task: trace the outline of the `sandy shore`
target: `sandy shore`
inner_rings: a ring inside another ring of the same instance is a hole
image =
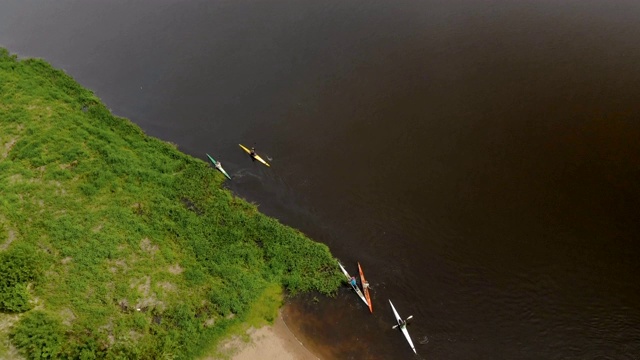
[[[228,349],[233,353],[232,360],[252,360],[256,359],[271,360],[318,360],[319,358],[313,354],[306,348],[302,344],[289,329],[283,320],[282,310],[272,326],[266,326],[259,329],[252,329],[247,332],[251,338],[251,343],[246,343],[238,340],[226,345],[234,349]]]

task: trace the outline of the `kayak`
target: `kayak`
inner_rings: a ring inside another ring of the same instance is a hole
[[[216,161],[208,154],[206,154],[212,163],[213,163],[214,167],[224,174],[227,178],[231,180],[231,178],[228,174],[222,167],[221,165],[219,166],[218,166]]]
[[[252,157],[262,163],[268,167],[270,167],[270,165],[263,159],[258,155],[256,154],[257,155],[252,155]],[[251,150],[241,144],[238,145],[246,152],[251,155]]]
[[[362,268],[359,262],[358,261],[358,266],[361,282],[363,288],[363,292],[367,301],[371,313],[373,312],[371,299],[370,298],[369,288],[364,286],[368,282],[366,282]]]
[[[391,301],[390,299],[389,302],[393,311],[397,323],[397,327],[401,327],[400,328],[409,344],[413,351],[417,354],[416,350],[411,339],[407,329],[405,323],[405,325],[401,325],[400,321],[401,319],[400,315],[399,315]]]
[[[354,290],[358,295],[363,302],[368,306],[370,306],[369,305],[366,299],[363,294],[357,286],[355,286],[350,282],[351,278],[351,277],[344,267],[343,268],[342,264],[338,263],[342,271],[346,277],[347,278],[347,282],[351,285]]]

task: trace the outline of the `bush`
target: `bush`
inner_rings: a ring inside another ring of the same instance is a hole
[[[10,335],[15,346],[29,359],[49,359],[56,358],[61,350],[64,338],[64,333],[60,321],[42,311],[33,311],[26,314],[13,328]]]
[[[0,310],[11,312],[23,312],[30,309],[29,301],[28,283],[37,280],[41,273],[40,262],[35,249],[31,246],[20,244],[15,246],[8,252],[0,253],[0,285]]]
[[[23,312],[31,309],[31,305],[29,303],[29,294],[27,284],[23,283],[19,283],[11,287],[7,287],[3,289],[0,293],[0,308],[5,311],[12,312]]]

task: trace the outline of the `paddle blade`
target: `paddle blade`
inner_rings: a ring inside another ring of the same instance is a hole
[[[392,329],[396,329],[398,326],[399,325],[396,325],[392,326]]]
[[[413,315],[411,315],[407,317],[406,320],[412,319],[413,317]]]

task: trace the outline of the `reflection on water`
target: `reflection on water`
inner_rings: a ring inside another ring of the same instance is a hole
[[[632,1],[392,1],[172,1],[49,2],[8,0],[0,3],[0,44],[23,55],[44,57],[97,92],[117,114],[129,117],[151,134],[179,144],[182,150],[204,159],[204,152],[216,153],[234,179],[228,186],[238,194],[260,204],[260,208],[329,245],[352,273],[360,260],[373,286],[373,316],[344,288],[335,299],[301,297],[286,310],[290,325],[324,358],[391,359],[412,356],[403,337],[389,328],[394,322],[386,299],[392,299],[402,314],[415,315],[410,330],[420,357],[448,359],[631,359],[640,352],[639,224],[640,192],[640,66],[640,2]],[[249,161],[236,144],[250,143],[271,159],[271,169]]]

